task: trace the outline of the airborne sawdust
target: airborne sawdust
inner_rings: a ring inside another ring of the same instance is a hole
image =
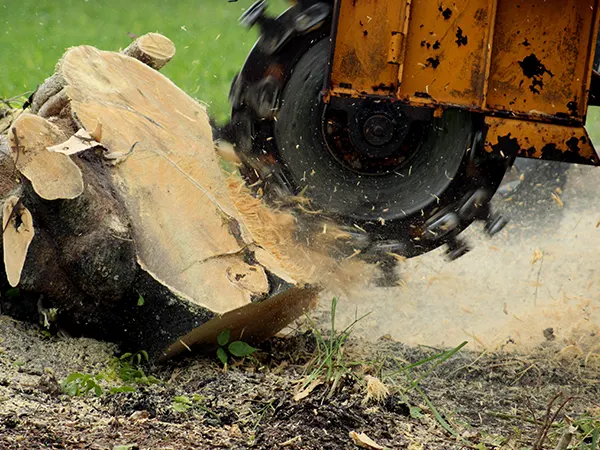
[[[339,226],[318,214],[310,217],[310,221],[299,218],[288,210],[274,208],[268,205],[261,199],[254,196],[239,177],[231,175],[227,178],[230,195],[235,206],[243,216],[245,224],[258,245],[276,257],[277,261],[286,272],[299,283],[317,284],[323,286],[327,291],[347,295],[369,278],[377,268],[358,259],[338,255],[339,246],[348,246],[349,236]]]

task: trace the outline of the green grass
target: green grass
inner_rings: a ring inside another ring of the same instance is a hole
[[[368,313],[359,318],[357,318],[341,332],[336,332],[336,314],[338,298],[333,297],[331,304],[331,310],[330,327],[328,331],[329,336],[323,334],[315,322],[308,315],[307,317],[310,327],[315,337],[317,346],[314,357],[307,366],[306,373],[301,389],[311,391],[316,384],[322,382],[330,386],[328,397],[329,399],[340,385],[344,377],[352,375],[352,366],[360,364],[347,361],[344,355],[344,350],[346,342],[350,336],[356,324],[371,313]]]
[[[252,4],[253,0],[240,0],[236,3],[230,3],[226,0],[63,0],[12,0],[0,3],[0,51],[2,55],[0,66],[0,97],[7,98],[23,92],[32,90],[53,72],[55,64],[68,47],[87,44],[106,50],[118,50],[125,47],[131,42],[128,33],[139,35],[149,32],[159,32],[170,38],[176,45],[177,55],[162,71],[189,94],[208,104],[210,114],[222,123],[229,115],[228,94],[231,80],[242,65],[257,36],[255,31],[248,32],[238,24],[239,16]],[[272,1],[274,12],[282,9],[284,0]]]

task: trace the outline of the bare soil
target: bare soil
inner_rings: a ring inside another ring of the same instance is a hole
[[[407,389],[411,384],[399,368],[439,353],[440,349],[428,347],[409,347],[384,337],[373,343],[351,337],[344,350],[345,361],[356,363],[333,396],[326,398],[330,388],[321,384],[305,400],[295,401],[293,397],[315,351],[315,337],[302,326],[285,337],[275,338],[263,344],[256,357],[236,363],[224,370],[214,355],[196,355],[160,366],[145,367],[146,372],[160,379],[161,383],[136,387],[136,392],[70,397],[61,392],[60,382],[72,372],[96,374],[106,370],[118,349],[113,345],[88,339],[77,339],[50,335],[40,327],[0,316],[0,449],[117,449],[120,445],[130,449],[208,449],[221,448],[244,449],[345,449],[358,448],[350,437],[349,432],[364,433],[384,448],[434,449],[487,448],[532,448],[545,421],[546,410],[553,397],[562,392],[550,412],[568,398],[565,409],[558,414],[540,448],[553,449],[563,430],[565,414],[575,419],[600,413],[600,375],[596,356],[571,352],[547,333],[547,342],[527,354],[461,351],[429,373],[432,364],[415,367],[413,377],[421,377],[418,389]],[[390,396],[383,402],[365,401],[366,375],[381,376],[390,390]],[[179,413],[174,406],[177,396],[193,399],[193,407]],[[443,428],[441,421],[447,421],[452,431]],[[572,443],[584,436],[580,432]]]

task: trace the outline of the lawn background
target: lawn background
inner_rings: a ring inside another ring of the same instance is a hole
[[[248,31],[238,24],[239,17],[255,0],[230,1],[222,0],[2,0],[0,13],[0,98],[9,98],[26,91],[34,90],[45,78],[53,73],[54,66],[67,47],[89,44],[105,50],[116,50],[126,47],[131,41],[128,33],[139,35],[152,31],[164,34],[176,44],[177,56],[161,71],[186,92],[208,105],[210,115],[223,124],[229,115],[228,94],[231,81],[242,65],[257,36],[256,30]],[[595,142],[600,143],[600,108],[590,108],[588,131]],[[285,0],[270,0],[270,11],[274,14],[283,10],[290,3]]]
[[[242,65],[257,36],[256,30],[249,31],[238,25],[238,18],[255,0],[240,0],[236,3],[225,0],[32,0],[3,0],[0,5],[0,98],[9,98],[26,91],[31,91],[53,72],[55,65],[67,47],[88,44],[106,50],[118,50],[127,46],[131,41],[128,33],[139,35],[149,32],[159,32],[170,38],[176,45],[177,53],[174,59],[161,71],[189,94],[206,103],[212,116],[220,122],[225,122],[230,112],[227,99],[231,81]],[[283,0],[270,0],[270,11],[277,13],[288,4]]]

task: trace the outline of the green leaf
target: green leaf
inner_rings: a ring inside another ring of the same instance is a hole
[[[132,357],[132,353],[128,352],[124,353],[119,359],[121,360],[125,360]]]
[[[137,444],[127,444],[125,445],[118,445],[114,446],[112,450],[135,450],[139,448]]]
[[[144,377],[144,384],[159,384],[162,382],[159,379],[151,375]]]
[[[61,387],[62,387],[62,391],[67,395],[71,397],[78,396],[79,394],[79,388],[77,383],[72,382],[70,383],[63,383]]]
[[[180,403],[173,403],[172,407],[174,411],[179,412],[184,412],[190,409],[191,407],[191,406],[186,404]]]
[[[192,404],[192,400],[191,400],[186,396],[175,396],[174,399],[174,401],[178,403],[182,403],[187,404],[191,406]]]
[[[419,419],[424,417],[424,415],[422,412],[421,408],[414,406],[410,406],[409,409],[410,417],[414,419]]]
[[[139,307],[144,306],[145,302],[145,300],[144,298],[140,293],[138,299],[137,303],[137,307],[138,305]]]
[[[227,355],[225,351],[221,346],[217,351],[217,355],[219,359],[224,366],[227,365],[227,361],[228,359]]]
[[[66,383],[70,383],[76,380],[83,378],[83,374],[78,372],[75,372],[68,375],[65,381]]]
[[[219,334],[217,341],[218,341],[219,346],[224,346],[229,342],[230,336],[230,330],[228,329],[224,330]]]
[[[5,293],[6,298],[11,299],[15,299],[19,297],[20,295],[20,289],[18,288],[10,288],[12,289],[8,289]]]
[[[109,394],[126,393],[131,392],[135,392],[136,390],[134,387],[123,385],[124,386],[114,387],[109,390]]]
[[[237,357],[246,357],[259,350],[242,341],[233,341],[228,347],[229,352],[233,355]]]
[[[192,402],[188,397],[184,396],[175,396],[173,400],[172,407],[176,412],[184,412],[191,408],[192,406]]]

